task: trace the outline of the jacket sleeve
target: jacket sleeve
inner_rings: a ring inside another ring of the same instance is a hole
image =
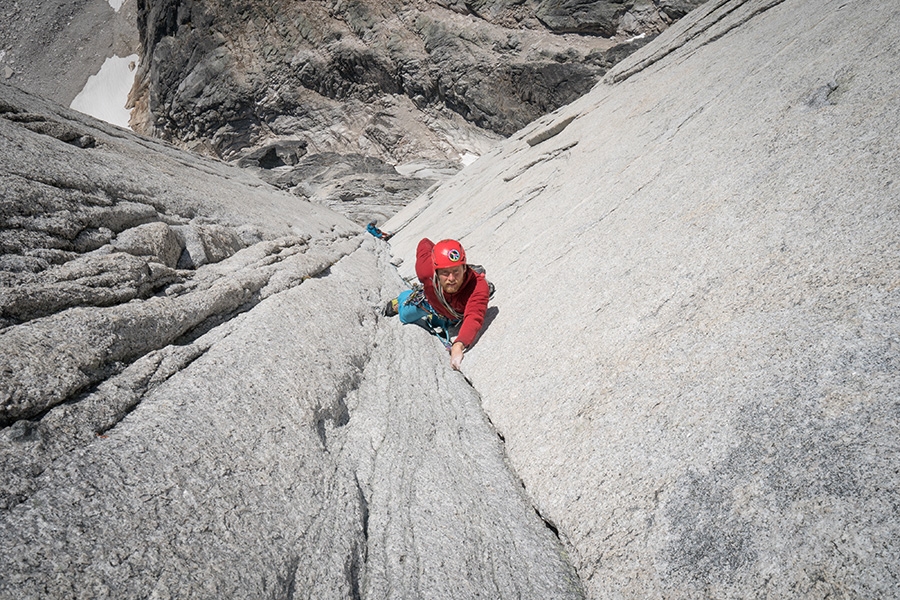
[[[475,274],[477,279],[474,289],[466,304],[463,321],[458,334],[456,341],[462,342],[467,348],[472,344],[482,328],[489,299],[489,287],[483,275],[479,274]]]
[[[434,272],[432,257],[432,251],[434,244],[429,238],[423,238],[418,244],[416,254],[416,273],[417,277],[423,284],[431,282]]]

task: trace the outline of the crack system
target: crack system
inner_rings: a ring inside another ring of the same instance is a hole
[[[696,10],[697,14],[696,18],[686,17],[668,31],[683,27],[683,31],[671,44],[628,66],[632,61],[624,61],[621,68],[612,70],[607,76],[607,83],[615,84],[623,81],[662,60],[668,56],[696,41],[694,50],[714,42],[755,17],[782,3],[785,0],[711,0]],[[739,9],[752,5],[746,14],[738,14]],[[727,17],[733,16],[737,17],[729,23],[725,22]],[[718,25],[724,25],[719,31],[712,31]],[[711,33],[708,37],[701,39],[702,34]],[[715,13],[721,9],[720,14]]]

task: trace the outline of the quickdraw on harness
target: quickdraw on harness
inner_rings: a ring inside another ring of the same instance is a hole
[[[412,287],[412,292],[404,302],[404,305],[411,305],[416,306],[428,313],[425,319],[426,323],[422,325],[438,338],[448,350],[452,345],[450,337],[450,329],[455,323],[447,319],[441,315],[430,305],[425,296],[422,284],[417,284]],[[442,302],[446,302],[439,293],[439,298]],[[454,320],[458,322],[462,317],[460,317]],[[452,314],[458,314],[455,310]],[[436,286],[436,290],[441,289]]]

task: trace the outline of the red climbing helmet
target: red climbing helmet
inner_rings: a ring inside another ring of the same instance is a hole
[[[466,258],[464,249],[459,242],[455,240],[448,239],[440,241],[433,247],[432,254],[433,265],[435,269],[439,269],[452,268],[457,266],[466,264]]]

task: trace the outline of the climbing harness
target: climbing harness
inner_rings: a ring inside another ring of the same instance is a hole
[[[425,296],[423,284],[415,284],[412,289],[412,293],[404,300],[404,305],[411,305],[419,308],[428,314],[422,319],[415,322],[420,325],[438,338],[448,350],[452,345],[450,329],[459,323],[462,318],[462,316],[452,320],[447,319],[439,314],[428,302]],[[443,298],[439,294],[439,298],[444,302]],[[453,314],[459,314],[455,311],[452,311]]]
[[[448,350],[452,347],[451,329],[459,325],[464,316],[454,309],[447,301],[440,286],[435,272],[432,282],[437,297],[442,306],[453,318],[447,318],[440,314],[430,305],[425,296],[423,283],[406,280],[411,288],[408,293],[404,292],[406,296],[402,302],[402,306],[412,306],[417,308],[426,315],[413,322],[437,337]],[[383,312],[384,316],[394,316],[400,314],[401,304],[399,297],[391,300],[387,303]],[[482,265],[467,265],[470,269],[479,274],[484,275],[486,271]],[[493,298],[495,286],[485,278],[489,289],[489,298]]]

